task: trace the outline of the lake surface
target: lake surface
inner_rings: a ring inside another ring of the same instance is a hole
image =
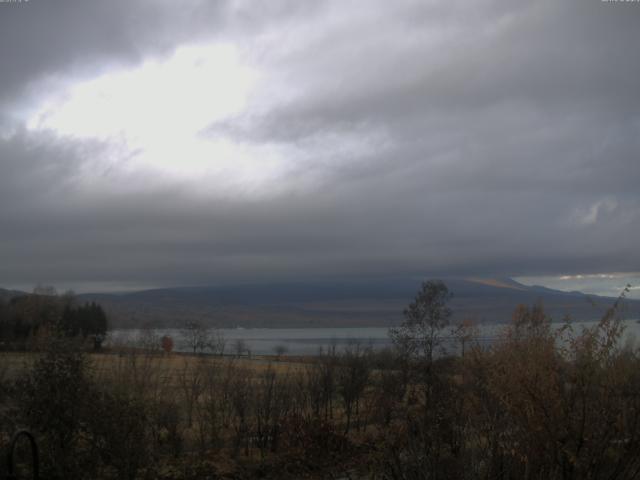
[[[293,355],[311,355],[335,346],[336,350],[342,350],[352,343],[379,349],[391,346],[388,327],[367,327],[365,328],[292,328],[218,329],[226,341],[225,353],[235,353],[239,343],[243,344],[245,350],[257,355],[273,355],[279,349],[284,349],[285,353]],[[140,344],[146,337],[159,345],[159,338],[167,334],[174,339],[174,351],[189,351],[182,329],[166,329],[134,330],[112,330],[106,344]],[[478,327],[480,344],[488,345],[495,340],[505,325],[483,325]],[[640,340],[640,324],[635,320],[625,320],[625,333],[623,342]],[[598,322],[572,322],[574,332],[580,332],[582,327],[594,326]],[[444,343],[449,345],[449,350],[455,350],[454,340],[450,340]],[[448,336],[448,330],[444,330],[444,336]],[[561,322],[553,325],[560,328]]]

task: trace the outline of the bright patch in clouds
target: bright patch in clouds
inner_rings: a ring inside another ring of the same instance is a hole
[[[614,212],[618,206],[616,199],[606,198],[596,202],[586,211],[578,212],[577,218],[580,225],[595,225],[602,217]]]
[[[640,299],[640,272],[622,273],[617,272],[607,273],[584,274],[549,276],[521,277],[516,278],[517,281],[527,285],[540,285],[555,289],[566,291],[580,291],[589,294],[616,297],[621,294],[626,286],[630,285],[630,292],[626,295],[630,298],[636,298]]]
[[[271,176],[278,168],[278,158],[261,155],[260,162],[255,161],[256,153],[223,137],[207,138],[201,132],[213,123],[240,115],[247,109],[252,90],[258,79],[258,73],[241,63],[237,50],[231,45],[180,47],[165,61],[148,61],[136,69],[103,75],[95,79],[74,84],[46,101],[26,123],[29,130],[50,130],[61,136],[76,139],[95,139],[112,143],[129,151],[136,165],[154,168],[166,174],[197,177],[205,173],[234,174],[236,180],[249,182]]]

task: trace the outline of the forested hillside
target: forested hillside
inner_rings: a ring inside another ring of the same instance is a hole
[[[403,308],[415,292],[416,279],[404,278],[379,281],[306,282],[263,285],[245,285],[158,289],[122,294],[86,294],[79,297],[85,301],[94,301],[104,305],[115,327],[139,327],[146,324],[161,326],[180,326],[185,320],[203,321],[223,327],[325,327],[392,326],[401,321]],[[445,280],[453,295],[451,303],[456,320],[471,319],[478,323],[504,323],[509,321],[516,305],[542,302],[553,319],[559,321],[567,314],[578,320],[594,320],[602,315],[613,299],[605,297],[589,296],[579,292],[565,292],[539,287],[526,286],[509,279],[464,279],[450,278]],[[626,315],[630,318],[640,317],[640,301],[628,300]]]

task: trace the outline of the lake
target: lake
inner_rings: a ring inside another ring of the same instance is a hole
[[[325,349],[335,346],[338,351],[351,344],[357,343],[377,349],[391,346],[387,327],[366,327],[364,328],[291,328],[219,329],[226,342],[225,353],[234,353],[239,342],[254,355],[272,355],[280,348],[290,355],[308,355],[317,354],[320,348]],[[128,329],[130,330],[111,330],[106,345],[139,343],[142,338],[151,336],[157,339],[167,334],[174,339],[174,351],[188,351],[181,329],[164,329],[142,330]],[[505,325],[490,324],[478,326],[480,343],[487,345],[495,340]],[[640,338],[640,324],[635,320],[625,320],[625,341],[634,341]],[[578,333],[582,326],[592,326],[597,322],[573,322],[574,330]],[[450,348],[455,349],[454,342],[449,339]],[[554,326],[561,327],[562,323],[555,323]]]

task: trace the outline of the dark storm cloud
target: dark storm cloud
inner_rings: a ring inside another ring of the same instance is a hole
[[[162,285],[346,275],[527,275],[640,270],[637,240],[640,236],[640,123],[637,78],[640,5],[594,1],[486,2],[479,4],[410,2],[373,5],[315,2],[312,11],[290,2],[270,3],[268,8],[234,3],[162,3],[32,2],[0,7],[0,47],[3,117],[13,118],[9,106],[37,87],[45,76],[89,76],[117,64],[138,64],[150,55],[162,56],[181,43],[214,39],[237,44],[265,77],[246,113],[210,125],[201,135],[228,138],[241,145],[268,146],[292,152],[287,171],[268,192],[228,191],[220,183],[197,188],[188,180],[151,177],[122,161],[113,161],[113,145],[15,128],[14,134],[0,136],[0,246],[0,283],[119,284]]]

